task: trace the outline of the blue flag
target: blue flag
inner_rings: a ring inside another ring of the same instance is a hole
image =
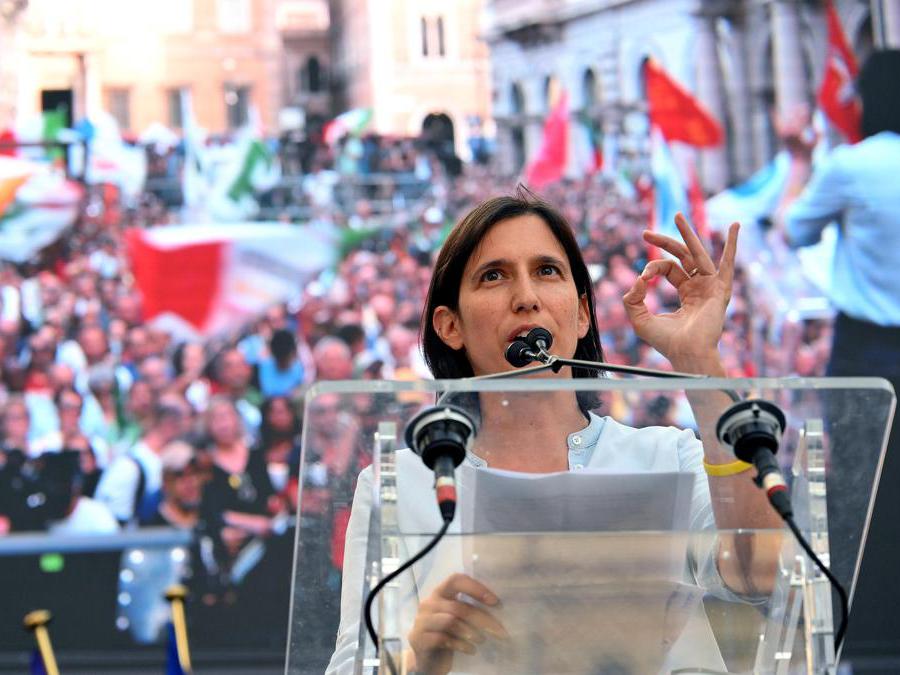
[[[42,656],[37,648],[32,650],[29,667],[29,671],[30,675],[47,675],[47,673]]]
[[[178,655],[177,642],[174,626],[171,621],[167,625],[167,650],[166,675],[188,675],[181,666]]]

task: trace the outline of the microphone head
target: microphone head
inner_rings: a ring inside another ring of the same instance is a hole
[[[758,449],[764,448],[776,455],[786,426],[786,417],[779,407],[772,403],[761,399],[748,399],[734,404],[722,414],[717,424],[716,432],[719,442],[730,449],[738,459],[751,463]]]
[[[531,330],[524,339],[527,344],[531,347],[533,351],[539,351],[540,349],[549,350],[553,342],[553,337],[548,329],[541,327],[536,327]],[[538,344],[542,342],[544,344]]]
[[[519,339],[512,342],[507,348],[505,352],[505,357],[508,362],[516,368],[520,368],[531,363],[534,359],[531,353],[536,349],[523,339]]]
[[[449,457],[455,466],[459,466],[465,458],[466,452],[471,446],[476,430],[476,424],[467,411],[452,405],[438,405],[427,408],[419,413],[407,424],[405,438],[407,446],[416,453],[429,468],[433,469],[438,457]]]

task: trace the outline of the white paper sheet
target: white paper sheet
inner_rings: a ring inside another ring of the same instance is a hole
[[[474,657],[456,656],[454,673],[527,673],[658,672],[689,619],[701,611],[702,589],[684,583],[689,521],[694,475],[689,473],[613,474],[588,470],[547,475],[526,474],[479,468],[465,474],[460,520],[463,535],[461,543],[465,571],[486,584],[501,598],[502,606],[496,613],[512,636],[509,641],[488,640]]]

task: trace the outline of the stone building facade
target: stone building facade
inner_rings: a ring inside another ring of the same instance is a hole
[[[669,73],[690,90],[722,121],[728,136],[724,147],[697,153],[702,185],[711,192],[748,177],[773,156],[777,146],[772,123],[773,111],[782,111],[799,102],[812,103],[826,54],[826,29],[823,3],[813,0],[488,0],[485,11],[484,33],[491,50],[494,117],[498,127],[498,163],[502,170],[515,173],[539,145],[553,82],[568,91],[572,120],[590,119],[622,157],[634,157],[646,152],[646,107],[642,89],[641,64],[645,56],[655,56]],[[900,4],[891,0],[836,0],[835,4],[850,42],[861,60],[875,44],[900,45]],[[586,137],[572,124],[569,173],[577,175]]]
[[[480,37],[480,20],[484,0],[331,0],[333,34],[332,51],[335,100],[342,109],[369,107],[373,109],[373,129],[381,134],[418,136],[426,124],[436,123],[451,137],[458,153],[466,156],[466,139],[472,128],[490,117],[490,76],[487,46]]]
[[[105,110],[116,116],[122,129],[137,135],[155,121],[176,129],[181,127],[182,100],[189,94],[198,123],[213,133],[227,132],[245,124],[254,109],[267,132],[277,130],[281,109],[293,106],[308,108],[323,116],[331,112],[323,77],[327,73],[329,22],[327,0],[156,0],[151,3],[114,0],[30,0],[18,18],[15,44],[3,42],[0,62],[15,62],[15,94],[7,87],[0,94],[0,125],[9,125],[16,116],[27,117],[60,103],[69,107],[75,120]],[[322,85],[310,92],[310,63],[315,74],[312,84]]]

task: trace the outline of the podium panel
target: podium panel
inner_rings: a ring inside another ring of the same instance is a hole
[[[530,377],[517,379],[402,382],[333,382],[314,385],[306,398],[298,522],[286,672],[388,673],[409,657],[408,635],[421,602],[452,575],[465,574],[489,587],[500,599],[499,607],[481,607],[477,599],[457,597],[496,614],[509,636],[480,642],[475,655],[455,654],[452,673],[743,672],[834,672],[838,657],[833,648],[840,613],[830,584],[779,521],[762,528],[751,518],[761,493],[745,486],[757,472],[748,470],[727,479],[706,474],[703,456],[724,457],[714,424],[735,401],[764,400],[780,407],[787,423],[775,458],[789,485],[795,520],[810,545],[853,596],[895,401],[890,384],[878,378],[631,380]],[[452,408],[472,422],[473,433],[464,459],[456,471],[457,513],[438,547],[381,590],[372,612],[381,648],[377,655],[362,618],[363,602],[374,585],[421,550],[442,526],[432,472],[406,445],[407,426],[422,410],[435,405]],[[584,427],[550,441],[541,434],[541,416],[569,398],[584,413]],[[543,442],[565,447],[569,464],[549,472],[508,471],[511,457],[541,458]]]

